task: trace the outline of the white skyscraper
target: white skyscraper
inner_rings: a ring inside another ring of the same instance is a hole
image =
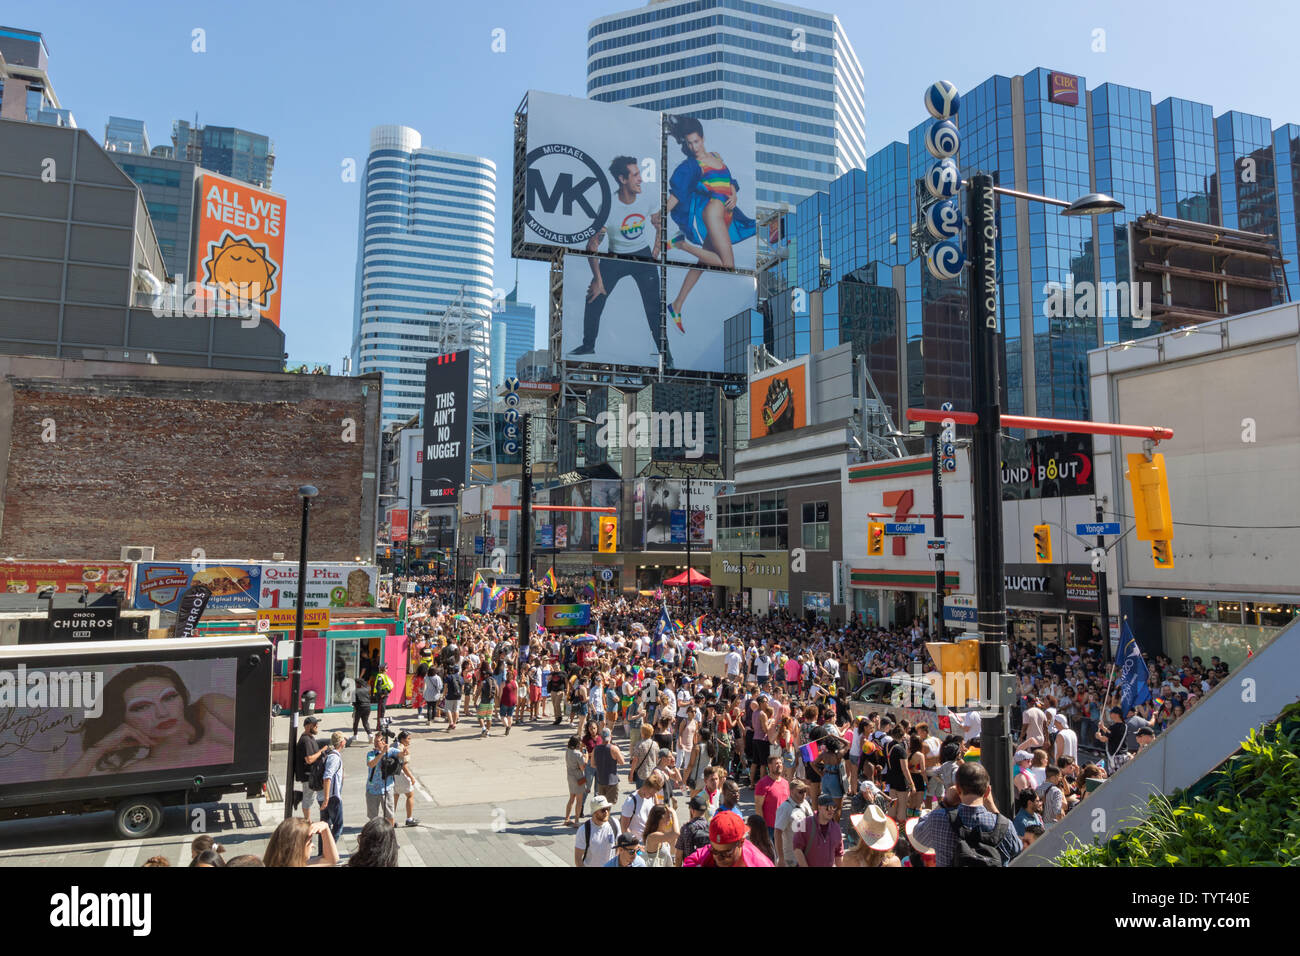
[[[383,372],[382,427],[408,419],[423,409],[425,360],[441,351],[440,342],[458,337],[444,335],[444,319],[468,318],[473,332],[460,338],[474,346],[476,389],[486,391],[490,370],[489,344],[493,281],[493,245],[496,169],[490,159],[424,148],[418,131],[394,124],[373,128],[361,193],[352,356],[356,373]]]
[[[653,0],[647,6],[597,19],[588,30],[588,94],[590,99],[692,115],[700,119],[727,119],[751,125],[757,130],[757,180],[754,198],[760,206],[793,205],[813,192],[826,191],[832,181],[851,168],[865,168],[865,99],[862,67],[836,16],[766,0]]]

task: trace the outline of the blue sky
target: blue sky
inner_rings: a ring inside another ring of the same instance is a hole
[[[512,114],[528,88],[585,96],[586,28],[592,19],[644,5],[613,0],[507,0],[464,3],[370,0],[364,3],[229,0],[220,4],[151,0],[66,2],[54,0],[0,15],[6,25],[45,34],[54,86],[61,101],[100,142],[109,114],[144,119],[154,144],[169,142],[171,121],[182,117],[269,134],[277,146],[274,189],[288,198],[282,323],[291,360],[329,362],[338,370],[351,340],[359,185],[341,180],[344,160],[364,161],[371,126],[396,122],[420,130],[425,146],[488,156],[498,168],[496,285],[509,289],[516,269],[508,251]],[[1287,3],[1105,2],[1053,6],[1042,2],[987,2],[977,5],[852,0],[839,6],[809,5],[839,15],[865,70],[868,151],[900,138],[925,116],[920,97],[929,82],[943,77],[965,90],[994,73],[1013,75],[1041,66],[1084,75],[1090,88],[1107,81],[1149,89],[1155,101],[1173,95],[1269,117],[1275,126],[1300,119],[1294,80],[1294,40],[1300,26],[1300,5]],[[538,343],[545,341],[546,265],[521,263],[519,297],[538,306]],[[192,30],[205,30],[206,53],[192,52]],[[490,49],[495,28],[505,29],[505,52]],[[1105,52],[1094,52],[1096,30],[1104,30]]]

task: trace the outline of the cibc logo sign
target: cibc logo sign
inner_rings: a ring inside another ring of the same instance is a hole
[[[600,165],[581,149],[563,144],[547,144],[535,148],[527,155],[526,189],[526,223],[544,240],[561,245],[574,245],[587,242],[606,223],[611,207],[612,195],[607,175]]]

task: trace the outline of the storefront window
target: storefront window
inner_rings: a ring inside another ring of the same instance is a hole
[[[803,592],[803,605],[806,612],[811,611],[818,619],[825,621],[829,619],[831,605],[829,592]]]
[[[789,605],[789,592],[785,590],[768,590],[768,598],[769,608],[775,608],[788,609]]]
[[[1240,602],[1221,602],[1218,602],[1218,621],[1225,623],[1242,623],[1242,606]]]

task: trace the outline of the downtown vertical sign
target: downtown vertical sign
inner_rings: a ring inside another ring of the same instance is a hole
[[[422,420],[424,453],[419,503],[424,506],[456,503],[461,486],[468,483],[470,432],[472,411],[470,407],[472,359],[469,349],[428,358],[426,363],[425,400]]]

